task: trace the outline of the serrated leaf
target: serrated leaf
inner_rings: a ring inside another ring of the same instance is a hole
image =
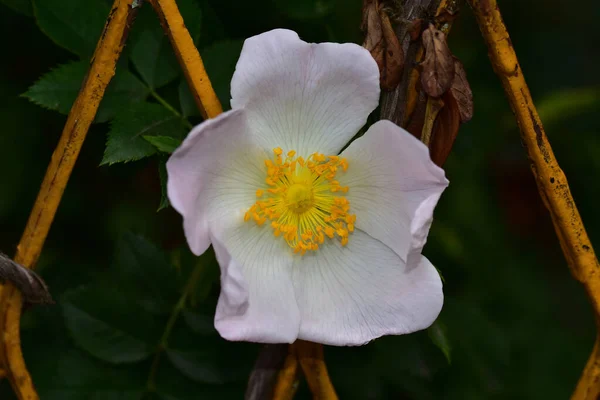
[[[136,362],[148,358],[154,351],[160,337],[161,330],[152,318],[139,307],[133,299],[127,297],[110,285],[96,285],[73,290],[65,295],[63,305],[63,312],[67,328],[75,343],[90,354],[106,362],[119,364]]]
[[[181,139],[167,136],[148,136],[146,135],[142,137],[156,147],[159,151],[171,154],[179,147],[182,141]]]
[[[33,16],[33,10],[32,5],[30,0],[0,0],[0,2],[15,11],[19,13],[29,17]]]
[[[55,0],[32,0],[35,17],[38,25],[43,32],[57,44],[85,59],[89,59],[95,48],[102,31],[110,10],[109,5],[103,1]]]
[[[239,40],[223,40],[215,43],[203,49],[201,53],[207,73],[211,80],[212,85],[222,105],[224,110],[230,109],[230,84],[238,60],[241,52],[243,41]]]
[[[452,348],[446,332],[446,327],[441,321],[436,321],[433,325],[429,327],[427,331],[429,336],[432,341],[443,353],[449,365],[451,362],[451,352]]]
[[[130,58],[135,67],[147,84],[154,89],[164,86],[175,79],[180,73],[180,68],[173,52],[170,42],[163,32],[158,19],[151,7],[141,9],[133,29],[130,40]],[[198,37],[200,30],[201,10],[194,0],[177,1],[178,7],[183,17],[187,27],[193,37]]]
[[[137,104],[117,114],[111,125],[108,137],[105,153],[101,165],[137,160],[155,154],[158,150],[151,144],[142,136],[169,136],[177,138],[182,138],[188,130],[181,119],[162,106],[157,104],[145,102]]]
[[[115,268],[121,284],[136,303],[141,305],[146,312],[159,313],[170,313],[179,296],[179,286],[177,270],[169,262],[165,253],[143,237],[129,233],[123,236],[117,245]]]
[[[22,95],[34,103],[41,106],[64,114],[68,114],[78,94],[89,65],[86,61],[78,61],[60,65],[44,75]],[[118,111],[128,107],[132,104],[140,102],[148,95],[149,91],[135,76],[125,69],[117,69],[115,76],[109,85],[99,107],[96,117],[94,122],[105,122],[113,118]]]
[[[164,35],[157,17],[151,8],[145,7],[140,10],[130,36],[129,45],[130,60],[146,84],[153,89],[163,86],[173,80],[178,76],[179,72],[177,61],[170,46],[168,38]]]

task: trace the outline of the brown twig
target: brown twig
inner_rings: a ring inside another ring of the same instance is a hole
[[[541,196],[550,213],[562,250],[574,276],[583,283],[597,317],[600,318],[600,267],[569,188],[566,177],[556,160],[541,123],[509,36],[501,16],[496,0],[469,0],[486,43],[492,64],[502,83],[519,126],[522,140],[527,150],[533,172]],[[597,399],[600,395],[600,335],[591,356],[571,399]]]
[[[0,283],[10,282],[20,292],[25,302],[32,304],[52,304],[54,302],[46,284],[41,277],[37,275],[34,271],[23,266],[15,262],[5,255],[0,252]]]
[[[176,3],[175,0],[150,0],[160,20],[164,30],[171,42],[173,48],[181,66],[195,100],[198,108],[204,118],[213,118],[222,112],[222,107],[218,98],[207,75],[203,62],[190,34],[185,25]]]
[[[90,68],[75,102],[70,112],[60,140],[53,154],[37,198],[17,250],[15,261],[31,269],[38,260],[64,191],[88,130],[94,118],[106,88],[115,72],[115,67],[124,45],[131,24],[142,2],[138,0],[116,0],[110,13],[102,35],[94,54]],[[34,400],[39,398],[25,364],[20,345],[20,320],[22,304],[22,295],[13,285],[6,285],[1,292],[0,308],[3,312],[0,321],[2,364],[18,399]]]

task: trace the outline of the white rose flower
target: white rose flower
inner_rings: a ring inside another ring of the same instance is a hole
[[[436,202],[448,184],[443,171],[431,161],[427,147],[404,130],[388,121],[377,122],[340,154],[338,154],[365,123],[369,114],[377,107],[380,92],[378,67],[367,50],[355,44],[305,43],[295,32],[279,29],[246,39],[231,84],[232,109],[195,127],[167,163],[169,200],[183,217],[185,234],[192,252],[200,256],[212,244],[221,268],[221,292],[215,315],[215,327],[225,339],[272,343],[290,343],[298,339],[334,345],[360,345],[383,335],[404,334],[427,328],[437,317],[444,302],[440,274],[422,254]]]

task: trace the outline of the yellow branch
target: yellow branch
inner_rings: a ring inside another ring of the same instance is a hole
[[[525,144],[540,194],[549,211],[564,254],[574,276],[583,283],[597,317],[600,317],[600,267],[569,188],[565,175],[558,165],[539,118],[507,31],[502,19],[496,0],[469,0],[488,48],[491,61],[497,74],[501,80],[519,126],[523,143]],[[600,394],[600,336],[572,397],[573,400],[597,399]]]
[[[324,359],[323,345],[301,340],[297,340],[291,347],[296,355],[302,370],[304,373],[312,393],[315,400],[337,400],[338,398],[330,379]]]
[[[302,340],[298,340],[289,346],[289,352],[284,364],[278,375],[274,388],[274,393],[273,400],[292,400],[298,387],[298,366],[300,366],[315,400],[338,400],[337,395],[329,377],[326,365],[324,359],[323,345]]]
[[[69,178],[89,128],[95,116],[105,90],[115,72],[115,67],[125,42],[130,25],[138,8],[131,6],[136,0],[116,0],[110,13],[103,33],[96,49],[91,66],[76,100],[70,112],[60,140],[53,154],[36,200],[17,250],[15,261],[29,268],[33,268],[38,259]],[[2,364],[13,388],[20,400],[32,400],[39,398],[26,367],[21,350],[20,341],[20,322],[22,299],[18,290],[8,283],[1,292],[0,308],[2,312],[0,323]]]
[[[293,399],[299,385],[298,376],[298,369],[299,363],[296,354],[291,349],[291,344],[290,349],[287,355],[282,369],[279,371],[273,392],[273,400],[289,400]]]
[[[213,118],[222,112],[222,107],[218,98],[207,75],[205,68],[199,53],[193,42],[193,40],[185,26],[183,19],[176,4],[175,0],[150,0],[160,20],[164,30],[168,36],[181,66],[197,105],[201,113],[204,118]]]

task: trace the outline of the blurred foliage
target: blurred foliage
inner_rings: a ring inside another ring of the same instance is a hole
[[[168,204],[164,195],[164,158],[182,139],[191,126],[201,120],[181,72],[151,8],[145,5],[134,25],[116,75],[107,92],[64,197],[38,267],[58,302],[57,306],[31,308],[23,314],[22,331],[24,355],[42,399],[240,399],[260,345],[222,341],[212,326],[212,317],[218,294],[218,267],[212,254],[194,258],[185,245],[179,216],[171,209],[155,212]],[[450,33],[451,50],[464,62],[475,97],[475,117],[462,128],[445,170],[452,184],[441,199],[425,253],[444,274],[446,302],[438,322],[427,332],[383,338],[358,348],[326,348],[326,355],[332,379],[342,399],[448,399],[565,399],[573,388],[593,343],[595,328],[585,294],[568,272],[547,214],[539,198],[510,110],[491,68],[470,11],[465,7]],[[0,182],[0,250],[14,251],[67,113],[76,95],[111,4],[104,0],[0,0],[0,34],[5,56],[0,64],[0,167],[3,172]],[[593,242],[600,236],[600,219],[594,218],[600,186],[600,140],[596,115],[600,104],[600,86],[597,77],[600,7],[591,0],[574,4],[558,0],[506,1],[501,4],[509,31],[558,158],[567,175]],[[277,27],[294,29],[307,41],[360,42],[361,0],[274,0],[232,3],[215,0],[177,0],[203,58],[212,83],[226,110],[229,106],[229,84],[244,38]],[[0,399],[14,398],[6,381],[0,382]],[[309,398],[306,387],[302,387],[297,398]]]

